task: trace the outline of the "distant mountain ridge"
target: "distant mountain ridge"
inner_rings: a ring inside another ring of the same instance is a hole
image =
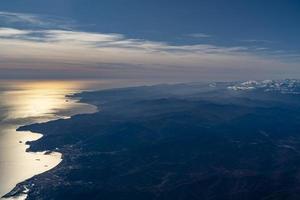
[[[264,91],[267,92],[279,92],[283,94],[300,94],[300,80],[296,79],[286,79],[284,80],[268,80],[258,81],[252,80],[244,82],[240,82],[233,85],[228,86],[228,89],[233,90],[255,90],[259,89]]]

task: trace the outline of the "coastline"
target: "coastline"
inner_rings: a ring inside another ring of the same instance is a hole
[[[89,113],[84,113],[72,115],[70,117],[66,118],[52,120],[40,123],[35,123],[19,127],[16,131],[28,131],[44,135],[43,137],[36,141],[28,142],[29,147],[27,151],[30,152],[43,152],[45,151],[54,152],[58,150],[62,155],[62,161],[55,167],[41,174],[36,175],[16,185],[16,187],[10,192],[3,197],[13,198],[23,194],[25,190],[27,195],[34,191],[34,187],[42,187],[48,185],[47,179],[52,179],[50,183],[54,186],[57,183],[63,183],[63,180],[56,174],[62,175],[63,171],[69,169],[69,165],[75,155],[76,157],[80,151],[76,152],[78,149],[72,144],[59,143],[62,141],[58,140],[59,144],[55,143],[54,147],[49,140],[51,140],[51,134],[57,134],[54,136],[58,137],[59,133],[48,132],[47,128],[45,129],[40,129],[40,126],[46,126],[52,129],[58,127],[62,128],[62,130],[68,130],[61,126],[70,121],[74,121],[81,122],[81,118],[95,117],[100,111],[105,116],[113,110],[120,108],[118,104],[120,98],[113,95],[117,94],[120,95],[126,100],[124,103],[130,105],[122,112],[126,113],[128,110],[131,110],[131,105],[130,103],[141,100],[143,101],[148,98],[165,98],[165,95],[170,95],[168,92],[161,97],[160,90],[170,89],[170,91],[179,89],[186,86],[186,84],[159,84],[157,85],[147,85],[113,88],[101,90],[85,90],[66,95],[66,97],[73,100],[77,103],[87,104],[96,108],[95,112]],[[143,96],[139,93],[144,91],[147,91]],[[60,144],[63,148],[57,148]],[[38,192],[40,188],[37,189]],[[138,96],[134,95],[138,94]]]
[[[1,199],[16,199],[14,198],[25,200],[28,192],[29,192],[29,190],[27,186],[22,184],[35,177],[48,172],[58,167],[63,160],[63,156],[62,152],[56,151],[46,150],[48,151],[31,151],[30,148],[30,143],[32,143],[41,139],[44,135],[41,133],[30,131],[28,132],[35,134],[42,136],[36,140],[29,141],[25,141],[25,144],[29,146],[28,147],[26,150],[27,153],[41,154],[46,155],[51,155],[49,156],[56,154],[56,156],[59,156],[60,162],[56,165],[44,172],[40,174],[36,174],[36,175],[24,181],[17,184],[13,190],[1,197],[0,198]],[[23,131],[18,129],[22,127],[22,126],[15,130],[17,131],[21,134],[23,133],[21,132],[26,132],[28,131]]]
[[[101,108],[105,107],[106,102],[98,102],[93,101],[94,95],[103,94],[114,92],[121,92],[127,95],[128,91],[138,89],[138,90],[142,89],[155,87],[160,86],[171,86],[167,84],[160,84],[156,85],[147,85],[135,86],[123,87],[109,88],[101,90],[85,90],[66,95],[65,97],[75,101],[75,103],[86,104],[95,108],[95,111],[91,113],[83,113],[72,115],[67,118],[61,118],[39,123],[35,123],[27,125],[21,126],[16,130],[20,132],[25,131],[30,131],[30,132],[43,135],[44,136],[35,141],[30,141],[26,143],[29,145],[27,152],[37,153],[38,152],[59,152],[61,155],[61,162],[55,167],[43,173],[34,176],[22,182],[18,183],[14,189],[2,197],[8,199],[17,197],[21,195],[28,195],[32,191],[31,188],[37,186],[33,183],[37,180],[47,179],[47,177],[53,177],[58,178],[55,182],[59,182],[63,181],[59,179],[59,177],[55,176],[56,173],[69,167],[68,164],[68,160],[75,154],[74,150],[73,145],[64,145],[64,148],[48,147],[50,146],[45,147],[43,141],[49,134],[46,130],[42,131],[35,130],[36,126],[47,124],[55,124],[63,122],[66,120],[79,117],[96,114],[100,112],[100,106]]]
[[[39,132],[26,129],[26,127],[34,125],[65,120],[73,117],[79,115],[91,114],[95,113],[99,111],[98,107],[90,103],[85,102],[81,100],[82,99],[77,97],[84,91],[79,91],[78,93],[74,93],[65,95],[66,100],[73,100],[75,104],[85,104],[89,106],[93,106],[94,111],[92,112],[74,114],[67,117],[63,117],[43,122],[39,122],[31,124],[25,125],[21,125],[15,130],[21,134],[24,132],[31,132],[29,133],[40,135],[39,139],[34,140],[24,141],[25,145],[27,145],[26,152],[29,153],[48,155],[52,155],[55,154],[60,156],[60,162],[55,166],[42,173],[33,176],[19,183],[9,192],[0,198],[1,199],[6,200],[12,199],[23,200],[27,199],[27,196],[30,191],[30,188],[35,185],[31,183],[36,177],[54,173],[58,168],[63,167],[64,163],[64,159],[67,153],[67,150],[54,148],[54,149],[49,148],[42,150],[35,150],[36,143],[37,143],[45,137],[45,132]]]

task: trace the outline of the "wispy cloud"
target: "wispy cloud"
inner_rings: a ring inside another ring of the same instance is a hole
[[[23,13],[11,12],[0,11],[0,25],[3,26],[29,28],[51,28],[70,29],[77,25],[76,24],[75,22],[69,19],[44,15],[39,15]]]
[[[247,43],[262,44],[271,44],[276,42],[270,40],[266,40],[252,39],[243,39],[245,40],[241,40],[239,41]]]
[[[55,77],[61,76],[66,77],[99,78],[116,77],[121,78],[144,77],[142,78],[172,77],[177,80],[216,79],[257,78],[257,76],[264,76],[268,78],[275,75],[291,74],[295,75],[298,71],[299,62],[287,62],[279,56],[275,57],[267,54],[261,54],[261,50],[256,51],[246,46],[238,46],[226,47],[218,45],[207,44],[181,45],[172,45],[165,42],[132,39],[120,34],[96,33],[74,30],[63,30],[59,28],[24,29],[16,28],[0,28],[0,77],[11,76],[17,76],[16,73],[40,77],[42,74]],[[32,24],[39,21],[44,22],[36,15],[34,19],[30,18]]]
[[[10,28],[0,28],[0,37],[4,37],[13,38],[18,36],[22,36],[26,35],[30,33],[30,31],[21,30]]]
[[[213,37],[211,35],[204,33],[194,33],[190,34],[187,34],[186,36],[194,38],[208,38]]]
[[[26,23],[39,24],[43,24],[45,23],[41,21],[40,18],[34,15],[21,13],[8,12],[0,11],[0,17],[2,22],[9,23],[17,23],[22,22]]]
[[[20,41],[35,44],[36,42],[41,43],[61,45],[62,44],[71,44],[75,47],[87,48],[91,48],[95,50],[99,49],[110,48],[133,50],[139,51],[150,52],[157,52],[174,54],[175,53],[179,54],[192,53],[196,54],[197,53],[201,54],[208,53],[218,53],[229,54],[234,52],[237,53],[242,53],[242,51],[246,51],[248,49],[245,47],[220,47],[213,45],[206,44],[188,45],[170,45],[166,43],[162,42],[158,42],[145,40],[131,39],[126,38],[124,35],[118,34],[111,34],[95,33],[79,31],[48,29],[50,30],[22,30],[11,28],[0,28],[0,38],[12,41]]]

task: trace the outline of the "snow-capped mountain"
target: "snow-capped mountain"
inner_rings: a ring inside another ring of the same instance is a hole
[[[252,80],[244,82],[236,83],[227,87],[228,89],[233,90],[255,90],[259,89],[268,92],[276,91],[285,94],[300,94],[300,80],[292,79],[286,79],[284,80],[270,80],[256,81]]]

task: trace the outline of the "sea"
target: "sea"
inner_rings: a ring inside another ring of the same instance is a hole
[[[70,99],[65,96],[72,94],[77,93],[83,90],[92,90],[110,88],[125,85],[120,82],[106,81],[69,81],[29,80],[24,81],[16,80],[1,80],[0,83],[0,198],[12,190],[17,184],[26,180],[36,175],[43,173],[56,167],[62,160],[62,155],[58,152],[54,152],[50,154],[45,154],[45,152],[27,152],[26,149],[30,146],[26,145],[28,141],[34,141],[40,139],[43,135],[30,132],[17,132],[16,129],[21,126],[29,124],[44,122],[57,119],[67,118],[73,115],[84,113],[92,113],[97,111],[96,107],[87,104],[79,103],[77,99]],[[27,194],[24,194],[16,199],[25,199]]]

